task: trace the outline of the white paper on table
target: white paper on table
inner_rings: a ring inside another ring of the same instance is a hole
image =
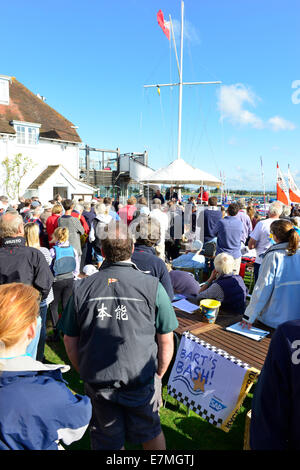
[[[252,326],[249,330],[246,325],[244,328],[241,326],[240,322],[238,322],[226,328],[227,331],[231,331],[232,332],[237,333],[250,338],[256,341],[260,341],[263,338],[269,334],[269,332],[264,330],[259,329]]]
[[[196,305],[190,302],[185,299],[181,299],[181,300],[174,302],[172,302],[172,305],[177,308],[181,310],[191,314],[195,312],[194,311],[199,309],[199,306]]]
[[[175,294],[172,301],[173,302],[183,299],[187,298],[186,297],[185,295],[181,294]]]

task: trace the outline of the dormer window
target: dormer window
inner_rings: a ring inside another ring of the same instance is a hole
[[[16,132],[17,144],[22,145],[30,145],[30,146],[38,144],[39,134],[39,129],[41,125],[36,123],[20,122],[16,121],[12,121],[12,123],[14,127]]]
[[[10,77],[8,77],[0,75],[0,105],[9,105],[9,89]]]

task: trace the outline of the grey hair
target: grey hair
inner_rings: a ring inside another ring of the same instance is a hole
[[[110,207],[105,205],[104,203],[98,203],[95,207],[94,209],[96,214],[103,214],[108,215],[109,213]]]
[[[76,203],[73,209],[74,210],[78,212],[82,212],[84,208],[81,204],[77,203]]]
[[[230,255],[224,252],[217,255],[214,260],[214,265],[217,272],[223,274],[232,274],[234,267],[234,258]]]
[[[21,215],[16,211],[11,211],[6,214],[0,217],[0,238],[13,237],[17,234],[18,234],[20,226],[21,224],[23,227],[23,219]]]
[[[83,205],[85,211],[89,211],[91,208],[91,203],[89,202],[85,202]]]
[[[291,207],[286,205],[283,205],[282,210],[282,211],[281,215],[284,216],[289,217],[291,212]]]
[[[269,210],[269,215],[276,215],[280,216],[282,212],[282,208],[283,204],[279,201],[275,201],[270,205]]]

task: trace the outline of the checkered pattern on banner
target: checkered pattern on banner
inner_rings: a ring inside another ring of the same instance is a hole
[[[236,358],[225,351],[214,346],[213,346],[206,342],[200,339],[192,334],[188,332],[184,332],[183,335],[187,338],[195,342],[200,344],[202,346],[232,362],[243,368],[248,369],[249,369],[250,365]]]
[[[182,403],[187,407],[196,413],[211,424],[215,426],[219,427],[222,425],[223,421],[222,419],[216,417],[214,414],[210,413],[199,405],[195,406],[195,402],[192,400],[190,401],[188,397],[184,396],[181,392],[177,392],[175,388],[170,388],[172,387],[168,385],[167,387],[167,391],[169,395],[173,397],[178,401]]]

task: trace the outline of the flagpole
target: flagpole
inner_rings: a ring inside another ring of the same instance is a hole
[[[264,175],[263,169],[262,156],[260,156],[261,165],[262,179],[263,188],[264,198],[264,206],[265,208],[266,201],[265,194],[265,190]]]
[[[182,113],[182,89],[183,79],[182,81],[183,75],[182,73],[183,69],[183,34],[184,12],[184,4],[183,0],[181,2],[181,39],[180,60],[180,67],[179,88],[179,98],[178,119],[178,136],[177,155],[177,159],[180,159],[181,155],[181,135]]]

